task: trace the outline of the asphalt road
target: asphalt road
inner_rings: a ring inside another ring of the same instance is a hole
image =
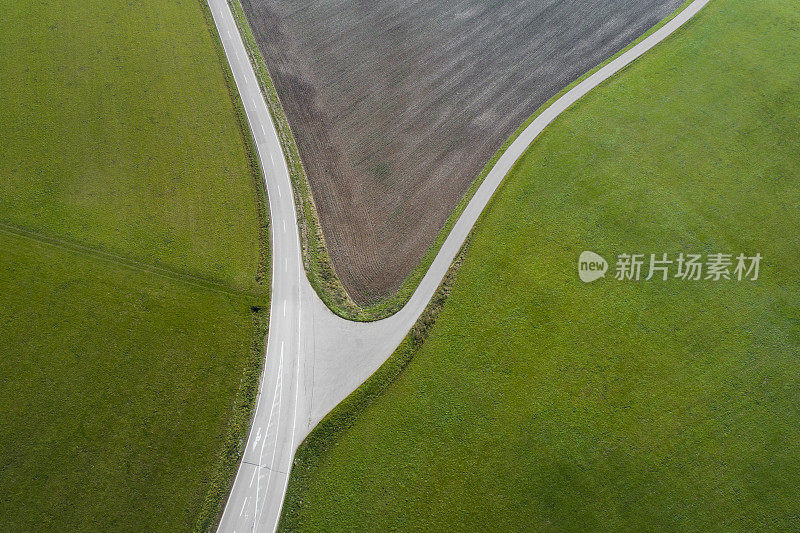
[[[465,209],[409,302],[396,314],[379,322],[361,323],[347,321],[333,314],[316,295],[303,272],[298,230],[289,176],[277,135],[244,46],[226,0],[208,0],[249,121],[264,174],[269,199],[273,260],[270,324],[265,365],[257,405],[243,458],[219,526],[222,532],[274,531],[279,518],[295,449],[319,420],[374,372],[396,348],[427,305],[479,216],[511,167],[544,128],[579,98],[658,43],[696,14],[710,0],[696,0],[665,26],[579,84],[555,102],[529,125],[500,158]]]

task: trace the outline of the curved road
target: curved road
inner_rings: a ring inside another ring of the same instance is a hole
[[[355,389],[381,365],[405,336],[426,306],[479,216],[511,167],[543,129],[578,99],[661,41],[695,15],[710,0],[695,0],[670,22],[566,93],[535,119],[501,156],[458,220],[419,286],[405,306],[396,314],[379,322],[363,323],[347,321],[333,314],[318,297],[306,278],[303,268],[291,183],[278,138],[245,48],[226,0],[208,0],[252,131],[264,174],[270,206],[273,260],[270,324],[265,366],[255,413],[241,464],[219,526],[221,532],[274,531],[278,522],[295,449],[320,419]]]

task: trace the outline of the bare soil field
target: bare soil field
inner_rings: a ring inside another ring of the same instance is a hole
[[[451,212],[490,157],[529,115],[566,85],[625,46],[679,6],[683,0],[526,0],[489,2],[474,0],[428,2],[413,0],[356,1],[312,0],[241,0],[244,10],[276,85],[297,142],[336,272],[352,298],[362,304],[373,302],[395,291],[423,256]]]

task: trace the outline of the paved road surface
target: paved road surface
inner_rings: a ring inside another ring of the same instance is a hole
[[[404,308],[390,318],[370,323],[349,322],[333,314],[318,297],[306,278],[301,261],[299,237],[289,176],[278,139],[242,41],[226,0],[208,0],[253,133],[268,192],[271,220],[273,262],[270,326],[265,366],[257,406],[245,452],[219,527],[222,532],[274,531],[279,517],[294,451],[318,421],[376,370],[394,350],[423,311],[480,214],[508,171],[539,133],[563,111],[582,96],[662,40],[698,12],[709,0],[696,0],[668,24],[569,91],[534,120],[506,151],[488,175],[457,222],[418,288]]]

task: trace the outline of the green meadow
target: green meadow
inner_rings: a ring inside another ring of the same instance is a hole
[[[238,442],[244,434],[261,361],[268,303],[268,248],[263,193],[236,95],[228,88],[228,75],[205,4],[196,0],[127,2],[119,0],[9,1],[0,9],[0,125],[0,470],[0,529],[12,531],[175,531],[207,527],[213,520],[235,464]]]
[[[516,165],[479,221],[449,297],[425,343],[395,380],[353,419],[334,411],[299,449],[281,524],[285,531],[597,531],[798,530],[800,523],[800,263],[800,12],[790,0],[713,0],[699,15],[667,40],[574,105],[543,133]],[[615,280],[613,267],[619,253],[668,254],[675,260],[679,253],[763,255],[758,280]],[[585,285],[578,278],[578,257],[584,249],[597,252],[613,264],[606,278]]]

